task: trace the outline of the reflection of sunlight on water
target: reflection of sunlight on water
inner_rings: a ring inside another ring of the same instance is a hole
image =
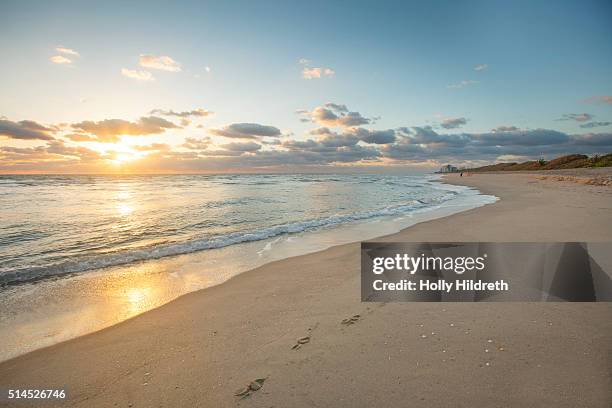
[[[125,200],[131,198],[131,192],[126,190],[122,190],[117,193],[117,199],[121,200]],[[126,186],[122,186],[121,188],[127,188]]]
[[[123,271],[125,273],[111,274],[107,274],[108,282],[108,290],[105,297],[116,300],[110,305],[111,319],[118,321],[123,320],[144,312],[165,303],[176,296],[176,289],[169,281],[167,275],[167,270],[159,263],[150,263],[148,264],[139,264],[123,269],[117,269],[117,271]]]
[[[145,310],[151,301],[151,292],[152,292],[151,288],[129,288],[126,293],[126,297],[128,302],[129,312],[131,314],[135,314],[140,313]]]
[[[120,216],[125,217],[131,215],[134,211],[135,203],[132,199],[132,193],[129,185],[125,184],[121,184],[117,192],[115,197],[116,201],[116,209]]]
[[[116,206],[117,210],[121,216],[126,216],[131,214],[134,210],[131,206],[125,203],[120,203]]]

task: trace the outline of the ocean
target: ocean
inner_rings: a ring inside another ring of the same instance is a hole
[[[271,174],[267,175],[138,175],[94,176],[0,175],[0,339],[0,360],[107,327],[168,302],[186,293],[219,284],[236,275],[277,259],[314,252],[335,245],[373,238],[398,231],[416,223],[493,202],[497,199],[470,188],[439,183],[437,175],[321,174]]]
[[[356,221],[409,213],[416,210],[441,205],[461,193],[432,182],[430,176],[326,175],[155,175],[151,176],[0,176],[0,284],[8,284],[57,275],[79,272],[231,245],[322,228],[328,228]]]

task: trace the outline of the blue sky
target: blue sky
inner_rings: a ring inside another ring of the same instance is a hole
[[[0,6],[0,47],[4,56],[0,69],[0,114],[6,123],[0,129],[0,145],[16,149],[56,146],[87,148],[101,154],[98,164],[114,160],[119,153],[133,165],[147,157],[134,154],[134,145],[168,144],[173,152],[183,151],[184,138],[212,138],[208,150],[230,143],[258,143],[262,148],[243,152],[247,168],[258,161],[248,156],[276,150],[287,151],[297,147],[269,144],[275,136],[259,135],[229,140],[209,129],[222,129],[235,123],[260,124],[279,128],[283,142],[319,140],[308,132],[323,126],[329,128],[326,138],[358,134],[353,127],[332,127],[308,114],[298,115],[295,110],[313,111],[329,102],[342,105],[370,120],[359,125],[370,131],[420,127],[442,135],[482,135],[502,125],[517,128],[506,135],[527,138],[530,130],[545,129],[565,133],[578,145],[575,135],[597,133],[584,148],[565,147],[566,151],[609,151],[612,114],[612,3],[604,1],[331,2],[52,2],[4,1]],[[188,111],[199,108],[215,113],[174,128],[143,135],[121,135],[121,142],[76,141],[65,138],[74,123],[115,119],[135,122],[156,109]],[[432,166],[454,158],[460,150],[438,150],[441,142],[428,140],[401,161],[419,166]],[[494,161],[501,156],[529,156],[561,153],[565,149],[541,147],[531,155],[523,147],[505,148],[454,160]],[[14,136],[22,120],[34,121],[47,129],[54,141]],[[383,149],[380,158],[359,152],[368,164],[385,165],[399,156],[383,154],[394,146],[368,145],[362,140],[341,148]],[[2,171],[43,169],[53,157],[43,158],[38,153]],[[141,56],[169,57],[181,71],[171,71],[143,66]],[[397,134],[396,143],[413,144],[418,129]],[[148,72],[155,80],[140,80],[122,75],[122,70]],[[199,151],[188,169],[198,169],[208,155]],[[321,78],[304,79],[304,69],[319,69]],[[325,160],[313,160],[313,165],[335,165],[333,153]],[[82,156],[68,156],[72,167],[85,163]],[[16,152],[5,151],[5,160],[17,163]],[[59,64],[49,60],[58,55],[71,62]],[[241,159],[234,155],[227,162],[233,169]],[[60,45],[79,54],[57,52]],[[209,162],[219,165],[222,152]],[[346,163],[364,164],[362,159]]]

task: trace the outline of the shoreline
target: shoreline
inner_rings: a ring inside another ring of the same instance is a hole
[[[0,385],[43,384],[48,387],[62,384],[72,392],[68,406],[125,405],[193,405],[198,401],[215,406],[235,406],[234,390],[254,378],[268,377],[263,388],[244,403],[256,406],[303,406],[333,400],[340,406],[402,406],[408,400],[423,406],[443,406],[455,400],[474,406],[485,406],[503,390],[508,405],[538,401],[557,406],[602,406],[610,400],[605,387],[611,376],[605,362],[612,336],[612,309],[609,304],[487,304],[486,309],[477,304],[365,304],[359,302],[359,242],[332,247],[319,252],[276,261],[238,275],[220,285],[187,294],[167,304],[100,331],[42,349],[0,363]],[[480,174],[462,178],[447,176],[443,182],[460,183],[501,198],[496,203],[414,225],[399,232],[374,239],[378,241],[610,241],[609,191],[602,187],[557,181],[531,179],[529,175],[506,175]],[[292,342],[308,333],[313,340],[300,350],[291,350]],[[506,352],[495,352],[494,359],[483,353],[489,339]],[[354,327],[343,327],[338,322],[357,313],[361,315]],[[102,392],[110,384],[122,391],[107,396]],[[420,333],[432,329],[431,341],[423,341]],[[514,387],[524,387],[522,394],[511,394]],[[588,343],[574,341],[574,337],[590,339]],[[563,394],[561,389],[577,391],[571,395]],[[435,382],[448,386],[441,390]]]

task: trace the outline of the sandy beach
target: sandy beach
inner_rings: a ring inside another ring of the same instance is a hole
[[[406,407],[487,407],[492,406],[609,407],[612,402],[612,303],[360,303],[359,242],[315,253],[274,262],[240,275],[220,285],[183,296],[173,302],[102,331],[36,351],[0,364],[0,386],[4,388],[65,388],[69,398],[57,406],[100,407],[313,407]],[[445,176],[446,182],[471,186],[501,199],[494,204],[416,225],[379,241],[612,241],[612,188],[585,183],[594,175],[577,171],[571,179],[547,178],[531,173],[456,175]],[[255,380],[264,378],[263,386],[246,398],[235,397],[235,391]],[[341,324],[342,320],[356,315],[353,325]],[[310,340],[298,348],[292,347],[304,336]],[[610,172],[602,169],[595,176],[609,178]]]

